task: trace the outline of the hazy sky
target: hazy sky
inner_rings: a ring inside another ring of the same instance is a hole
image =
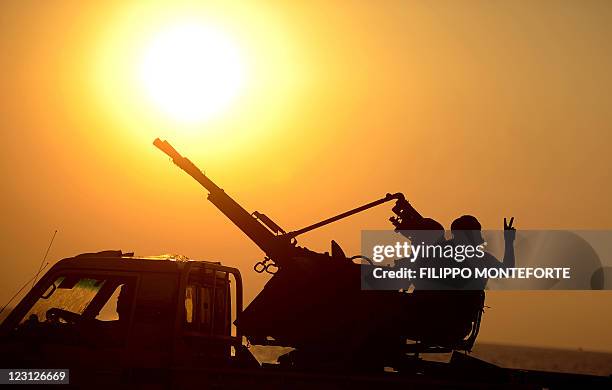
[[[5,301],[36,271],[54,229],[59,231],[49,259],[53,261],[86,251],[121,249],[139,254],[181,253],[193,258],[218,260],[242,269],[249,301],[266,281],[250,268],[263,255],[204,198],[205,193],[150,144],[156,136],[168,139],[249,210],[265,212],[289,231],[393,192],[403,191],[417,209],[447,225],[456,217],[467,212],[478,217],[486,229],[502,228],[503,216],[514,216],[517,229],[610,229],[612,225],[612,183],[610,179],[612,128],[612,1],[316,1],[215,4],[187,2],[78,2],[4,1],[0,7],[0,128],[2,132],[1,251],[6,255],[0,268],[0,300]],[[152,106],[131,80],[141,45],[169,20],[174,24],[186,16],[219,26],[236,40],[249,67],[248,88],[221,114],[195,126],[175,123]],[[612,351],[612,295],[608,292],[490,292],[479,341],[606,350]],[[329,250],[329,240],[336,239],[350,255],[358,252],[360,230],[390,228],[386,206],[304,236],[300,243],[318,251]]]

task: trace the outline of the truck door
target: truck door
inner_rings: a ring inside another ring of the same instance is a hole
[[[129,345],[128,358],[134,368],[144,368],[143,375],[150,376],[150,374],[157,373],[156,369],[169,367],[171,362],[173,327],[177,309],[177,286],[179,279],[179,273],[151,272],[142,272],[140,277],[135,299],[135,307],[133,313],[133,324],[128,341]],[[154,370],[145,373],[149,368]]]
[[[231,281],[236,278],[232,273],[222,269],[218,269],[208,266],[194,267],[190,270],[184,292],[184,305],[181,335],[177,343],[180,349],[177,355],[177,364],[184,366],[217,366],[227,364],[231,356],[231,349],[233,344],[239,343],[239,338],[232,334],[232,304],[232,300]]]

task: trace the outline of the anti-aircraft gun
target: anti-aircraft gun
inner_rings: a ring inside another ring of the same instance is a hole
[[[398,291],[366,291],[361,289],[361,264],[354,261],[362,256],[347,257],[338,244],[332,241],[331,253],[318,253],[297,245],[297,236],[384,203],[394,201],[392,223],[398,230],[409,222],[422,218],[401,193],[389,194],[380,199],[295,231],[287,232],[264,214],[257,212],[249,213],[210,179],[188,159],[180,155],[168,142],[156,139],[153,144],[172,158],[173,162],[209,191],[208,199],[265,253],[264,259],[255,265],[255,271],[272,273],[272,277],[260,293],[243,312],[236,325],[252,344],[292,347],[294,351],[280,359],[281,363],[296,367],[356,368],[394,366],[408,353],[460,350],[470,350],[477,336],[485,293],[473,295],[466,307],[465,294],[442,294],[438,291],[426,291],[410,294]],[[415,341],[410,345],[405,344],[407,339]]]

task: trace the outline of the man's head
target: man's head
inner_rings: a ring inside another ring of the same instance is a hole
[[[422,242],[429,243],[434,243],[440,241],[444,238],[444,227],[438,222],[431,218],[424,218],[418,222],[418,227],[415,227],[415,231],[411,232],[412,236],[412,240],[418,243]]]
[[[479,245],[484,242],[481,232],[481,225],[475,217],[470,215],[464,215],[452,221],[451,228],[451,233],[452,231],[454,241],[462,244]]]

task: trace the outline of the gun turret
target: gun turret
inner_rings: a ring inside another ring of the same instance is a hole
[[[389,194],[382,198],[298,230],[287,232],[264,214],[248,212],[212,181],[188,159],[180,155],[169,143],[156,139],[154,145],[171,157],[176,164],[209,191],[208,199],[258,246],[265,252],[266,258],[254,266],[257,272],[265,271],[275,274],[243,312],[235,324],[252,344],[266,344],[295,348],[290,360],[300,367],[316,366],[322,356],[329,358],[332,366],[340,364],[350,368],[367,360],[376,365],[385,364],[387,351],[399,351],[406,346],[405,339],[428,340],[439,347],[462,341],[467,331],[472,328],[473,314],[481,311],[470,311],[467,317],[458,317],[455,311],[449,311],[448,317],[439,317],[435,305],[430,305],[425,295],[425,303],[415,303],[416,295],[395,291],[369,291],[361,289],[362,265],[354,263],[332,240],[332,253],[319,253],[297,246],[296,237],[302,234],[392,200],[396,202],[392,210],[396,216],[390,220],[398,231],[423,218],[408,202],[401,193]],[[435,321],[420,325],[414,325],[413,309],[425,307],[436,311]],[[385,329],[383,337],[373,335],[372,329]],[[442,336],[439,342],[432,336],[432,332]],[[277,272],[270,271],[271,266],[278,267]],[[451,330],[455,336],[447,336]],[[440,324],[451,324],[445,328]],[[479,317],[474,323],[479,325]]]

